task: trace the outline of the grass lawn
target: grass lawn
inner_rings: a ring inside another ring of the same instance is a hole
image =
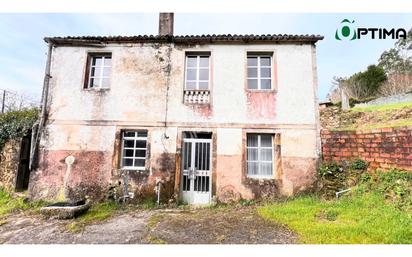
[[[389,121],[378,123],[372,124],[368,124],[360,125],[356,124],[351,126],[341,127],[342,128],[330,129],[333,131],[346,131],[365,130],[370,130],[384,128],[393,128],[405,126],[412,126],[412,120],[408,119],[400,119],[398,120]]]
[[[412,102],[404,102],[402,103],[396,103],[380,105],[375,106],[359,107],[355,107],[350,109],[351,111],[360,112],[365,112],[380,111],[384,111],[395,110],[404,108],[408,107],[412,107]]]
[[[286,225],[299,234],[301,243],[318,244],[412,244],[412,214],[401,210],[390,204],[386,203],[381,195],[372,193],[364,193],[366,194],[355,196],[346,196],[336,200],[322,200],[316,196],[304,196],[295,198],[282,203],[269,205],[259,208],[258,212],[263,217]]]

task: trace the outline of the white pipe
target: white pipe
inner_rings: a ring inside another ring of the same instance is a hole
[[[48,51],[44,77],[41,104],[40,116],[38,126],[36,133],[34,137],[34,141],[31,142],[30,156],[29,163],[29,168],[31,171],[33,167],[33,163],[37,152],[37,148],[41,135],[44,126],[47,113],[48,94],[49,90],[49,84],[51,76],[50,74],[51,68],[51,61],[52,57],[53,43],[49,42],[48,43]]]
[[[338,197],[339,199],[339,195],[349,191],[351,191],[351,189],[347,189],[345,190],[339,191],[335,193],[337,199]]]
[[[160,197],[161,183],[162,183],[160,180],[157,184],[157,204],[160,205]]]

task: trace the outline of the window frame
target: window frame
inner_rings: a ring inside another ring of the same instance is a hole
[[[147,163],[148,149],[148,130],[140,129],[129,129],[125,130],[122,130],[121,133],[120,166],[120,170],[127,170],[142,171],[146,170]],[[133,165],[134,165],[136,159],[142,160],[143,158],[144,162],[143,166],[126,166],[124,165],[124,161],[125,159],[129,159],[133,160]],[[145,150],[145,156],[143,157],[137,157],[135,156],[136,150]],[[134,144],[134,146],[125,148],[124,144],[126,140],[130,140],[129,141],[133,140]],[[124,151],[126,150],[133,150],[133,157],[125,157],[124,155]],[[136,147],[136,141],[145,141],[145,148]],[[124,135],[129,132],[134,132],[136,136],[130,137],[131,136],[126,136]],[[139,132],[142,133],[142,132],[146,133],[146,136],[144,137],[139,136]]]
[[[86,90],[106,90],[110,89],[111,84],[112,70],[113,64],[112,59],[113,61],[112,53],[110,52],[91,52],[87,54],[87,62],[85,75],[84,86],[83,88]],[[103,65],[99,66],[92,65],[95,58],[102,58],[102,64]],[[92,72],[92,68],[97,68],[95,67],[99,67],[99,75],[97,76],[91,76]],[[98,86],[91,86],[91,80],[92,78],[96,78],[100,81],[99,82]],[[103,70],[106,68],[110,68],[110,75],[108,76],[103,76]],[[105,65],[105,59],[108,58],[109,56],[111,60],[111,64],[109,66]],[[103,79],[108,79],[109,83],[108,87],[102,85]]]
[[[269,133],[257,133],[249,132],[247,133],[246,134],[246,145],[245,143],[246,149],[246,175],[248,178],[257,179],[273,179],[275,174],[275,147],[274,140],[275,134]],[[271,163],[271,174],[249,174],[249,163],[257,163],[258,165],[258,173],[260,173],[261,165],[261,163]],[[271,149],[271,161],[266,161],[260,160],[261,152],[262,149],[266,150]],[[256,146],[248,146],[248,136],[250,136],[251,135],[257,135],[258,137],[258,145]],[[270,139],[271,145],[270,147],[265,146],[261,146],[261,136],[264,135],[270,136],[271,140]],[[257,149],[257,160],[249,160],[248,155],[248,150],[250,149]]]
[[[274,66],[273,62],[274,58],[273,53],[265,52],[247,52],[246,57],[246,88],[247,90],[256,91],[273,91],[274,89],[273,82],[274,84],[274,73],[273,66]],[[261,74],[261,68],[269,68],[270,72],[270,77],[262,77]],[[255,66],[249,66],[248,61],[249,56],[250,57],[256,57],[257,59],[257,65]],[[261,64],[260,59],[263,57],[267,58],[266,57],[270,58],[269,62],[270,66],[261,66]],[[257,73],[256,77],[249,77],[249,68],[255,68],[257,69]],[[250,88],[249,85],[249,79],[252,79],[257,80],[257,88]],[[262,88],[261,84],[262,80],[270,80],[270,88]]]
[[[185,55],[185,63],[184,84],[184,91],[210,91],[211,89],[211,53],[209,52],[187,52]],[[208,59],[208,79],[206,80],[200,80],[200,70],[202,69],[206,69],[206,67],[200,67],[200,58],[202,57],[207,57]],[[188,80],[187,77],[188,73],[188,69],[195,70],[196,70],[196,79],[194,80]],[[196,67],[188,67],[188,58],[191,57],[196,57]],[[196,83],[196,87],[195,89],[191,89],[187,88],[187,83],[189,82],[194,82]],[[207,89],[199,89],[199,83],[203,82],[207,82],[208,86]]]

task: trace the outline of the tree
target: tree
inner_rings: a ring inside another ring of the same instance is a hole
[[[23,93],[14,92],[7,90],[0,89],[0,109],[4,111],[5,112],[21,110],[27,108],[31,108],[35,107],[39,105],[38,101],[31,97],[27,94]],[[3,98],[4,95],[4,100]]]
[[[355,73],[351,77],[347,78],[340,78],[338,82],[340,88],[345,90],[349,97],[360,99],[376,96],[380,87],[387,79],[386,73],[383,68],[375,65],[369,65],[366,71]]]
[[[333,103],[335,104],[341,101],[340,88],[340,81],[344,79],[343,78],[334,76],[332,81],[332,85],[326,97],[328,99]]]
[[[406,93],[412,92],[412,74],[393,73],[388,75],[388,79],[387,80],[384,84],[380,86],[379,90],[379,94],[384,96],[388,96]]]
[[[403,73],[412,74],[412,29],[407,33],[407,37],[399,39],[395,44],[395,47],[383,52],[379,60],[378,66],[383,68],[387,74],[399,73]]]
[[[379,90],[380,94],[385,96],[394,95],[398,94],[405,93],[412,91],[412,29],[410,29],[407,34],[407,38],[401,38],[396,42],[394,47],[388,50],[383,52],[379,60],[379,64],[378,65],[384,69],[388,76],[388,80],[381,86]]]
[[[364,89],[366,93],[365,97],[368,97],[376,95],[380,86],[387,80],[387,76],[383,68],[375,65],[370,65],[365,72],[361,72],[354,75],[353,80],[354,80],[359,83],[359,86],[364,88]]]

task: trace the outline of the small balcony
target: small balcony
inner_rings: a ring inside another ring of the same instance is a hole
[[[210,102],[210,91],[208,90],[185,90],[184,93],[184,103],[187,104],[209,104]]]

